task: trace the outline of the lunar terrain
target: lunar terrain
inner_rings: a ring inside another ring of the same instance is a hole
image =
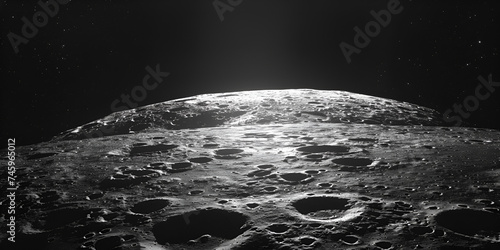
[[[16,148],[16,159],[18,187],[16,215],[17,232],[15,245],[9,242],[6,233],[2,234],[0,249],[92,249],[96,250],[117,249],[218,249],[222,250],[293,249],[500,249],[500,132],[496,130],[466,127],[445,127],[439,113],[431,109],[403,102],[340,91],[297,89],[293,90],[264,90],[200,95],[118,112],[68,131],[47,142]],[[7,190],[2,188],[1,230],[7,231]],[[2,166],[7,164],[7,152],[2,150]],[[2,172],[1,185],[6,187],[7,174]]]

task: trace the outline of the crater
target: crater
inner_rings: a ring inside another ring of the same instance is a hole
[[[340,241],[345,244],[348,245],[358,245],[362,243],[362,242],[359,236],[355,235],[347,235],[343,237],[342,237]]]
[[[266,164],[262,165],[258,165],[257,168],[262,169],[269,169],[274,167],[274,165],[270,164]]]
[[[255,208],[259,206],[259,204],[257,203],[247,203],[249,204],[245,204],[250,208]]]
[[[174,173],[177,172],[181,172],[189,170],[193,169],[192,168],[192,164],[188,162],[181,162],[177,163],[171,164],[167,171],[168,172]]]
[[[327,152],[338,153],[342,153],[349,152],[349,150],[350,148],[345,146],[327,145],[319,145],[317,146],[307,146],[298,148],[297,150],[301,152],[308,153],[322,153]]]
[[[111,237],[107,237],[97,240],[95,243],[95,249],[98,250],[117,249],[120,247],[121,247],[123,239],[119,236],[109,236]]]
[[[271,174],[273,172],[270,170],[257,170],[253,171],[247,174],[248,177],[263,177]]]
[[[310,180],[312,180],[312,176],[304,173],[285,173],[280,175],[280,177],[284,180],[289,183],[293,183],[306,182]]]
[[[29,160],[44,158],[49,157],[55,155],[57,155],[57,153],[35,153],[37,154],[30,155],[26,158]]]
[[[245,226],[248,220],[248,217],[240,213],[222,209],[210,208],[203,210],[194,212],[190,212],[169,217],[165,221],[155,224],[152,231],[158,243],[164,245],[168,243],[174,244],[177,243],[186,243],[191,240],[195,240],[203,235],[208,234],[214,237],[225,239],[233,239],[244,232],[249,228]]]
[[[200,194],[204,192],[203,190],[193,190],[188,193],[191,195],[196,195]]]
[[[349,201],[348,199],[333,197],[309,197],[294,202],[292,205],[298,212],[305,215],[319,211],[326,210],[335,210],[344,211],[350,208],[348,205]]]
[[[264,187],[263,190],[267,192],[274,192],[278,190],[278,187],[274,186],[267,186],[269,187]]]
[[[367,166],[371,164],[372,164],[373,161],[371,159],[365,158],[339,158],[337,159],[333,159],[332,162],[340,165],[353,166]]]
[[[491,240],[498,242],[500,242],[499,236],[500,234],[500,215],[486,211],[470,209],[459,209],[455,210],[450,210],[441,212],[434,217],[437,224],[458,234],[475,238]]]
[[[206,163],[211,161],[214,159],[207,157],[198,157],[197,158],[193,158],[187,159],[191,162],[198,163]]]
[[[416,226],[416,227],[409,228],[411,232],[417,235],[421,235],[430,234],[435,231],[430,227],[426,226]]]
[[[163,144],[160,144],[156,145],[138,146],[134,146],[131,150],[130,155],[133,156],[141,154],[146,154],[156,152],[162,152],[167,151],[174,148],[179,147],[176,145],[169,145]]]
[[[162,199],[155,199],[153,200],[149,200],[138,203],[133,206],[130,210],[135,213],[146,214],[154,212],[160,210],[169,205],[170,205],[170,201]]]
[[[290,226],[286,224],[273,224],[269,226],[266,229],[274,233],[276,233],[280,234],[285,232],[289,230]]]
[[[240,149],[220,149],[215,151],[215,154],[223,156],[226,155],[228,155],[241,153],[244,151]]]
[[[379,241],[374,244],[374,245],[379,248],[382,249],[391,249],[392,247],[392,243],[387,241]]]
[[[363,207],[353,207],[352,203],[349,199],[331,196],[312,196],[304,198],[292,202],[291,206],[295,208],[298,212],[306,217],[305,219],[310,219],[318,221],[344,221],[352,219],[361,215],[363,211]]]

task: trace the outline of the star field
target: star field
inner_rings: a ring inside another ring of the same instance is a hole
[[[244,1],[233,10],[224,13],[224,22],[220,20],[211,1],[93,1],[80,2],[74,1],[59,5],[59,9],[27,44],[20,44],[16,54],[7,36],[11,32],[21,35],[23,17],[30,19],[41,8],[35,1],[10,1],[0,3],[0,19],[2,29],[0,70],[4,87],[2,94],[2,138],[16,136],[23,145],[49,139],[60,132],[77,126],[111,113],[110,104],[123,93],[128,93],[143,80],[146,66],[161,65],[161,69],[172,73],[159,87],[149,92],[139,106],[204,93],[261,89],[305,88],[343,90],[415,103],[443,112],[472,95],[479,82],[476,77],[492,75],[494,81],[500,81],[499,36],[499,4],[494,1],[399,1],[403,12],[392,16],[390,23],[358,54],[352,54],[352,63],[347,63],[339,47],[340,42],[353,43],[354,27],[364,28],[367,22],[374,20],[369,11],[385,10],[389,1],[283,1]],[[472,126],[500,128],[500,92],[498,91],[482,102],[467,121]]]

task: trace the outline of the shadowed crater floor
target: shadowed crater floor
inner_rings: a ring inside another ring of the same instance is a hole
[[[203,235],[208,234],[214,237],[225,239],[232,239],[245,232],[248,228],[244,227],[248,219],[246,216],[240,213],[232,211],[219,209],[210,208],[204,210],[186,213],[169,217],[164,221],[158,223],[153,226],[153,233],[158,243],[162,244],[171,243],[184,243],[190,240],[196,239]]]

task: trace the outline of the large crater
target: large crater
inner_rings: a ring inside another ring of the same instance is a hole
[[[157,223],[153,227],[153,233],[157,242],[161,244],[172,243],[185,243],[190,240],[194,240],[206,234],[223,239],[233,239],[247,230],[245,226],[248,219],[245,215],[234,211],[212,208],[202,210],[189,212],[169,217],[165,221]]]

